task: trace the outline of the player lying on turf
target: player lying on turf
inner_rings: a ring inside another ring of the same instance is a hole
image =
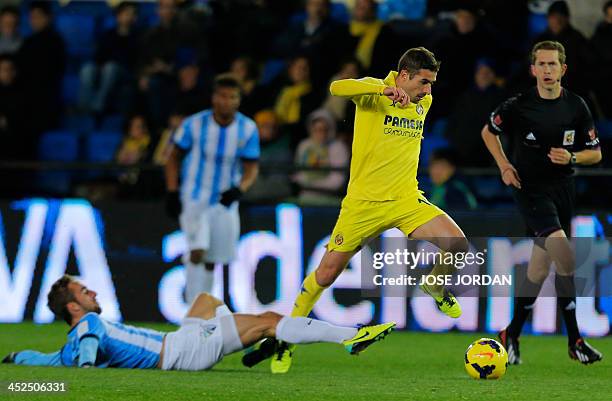
[[[68,341],[60,351],[48,354],[29,350],[9,354],[2,362],[24,365],[139,368],[157,368],[165,370],[186,370],[193,371],[211,368],[225,356],[249,346],[264,338],[271,337],[292,343],[328,342],[342,344],[352,354],[358,354],[393,330],[395,322],[358,328],[342,327],[314,319],[285,317],[273,312],[266,312],[260,315],[234,314],[221,301],[206,293],[201,293],[195,300],[178,330],[168,333],[105,321],[99,316],[101,309],[96,299],[96,292],[87,288],[70,276],[65,275],[54,283],[48,297],[49,308],[69,324]],[[276,350],[269,349],[270,354]]]

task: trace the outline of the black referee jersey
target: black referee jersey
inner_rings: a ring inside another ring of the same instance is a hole
[[[554,164],[548,157],[551,147],[564,148],[571,152],[599,148],[599,143],[592,116],[584,100],[579,96],[563,88],[560,97],[553,99],[542,99],[534,87],[525,93],[506,100],[491,113],[487,128],[493,133],[508,135],[514,144],[511,161],[517,170],[521,183],[522,189],[513,188],[515,201],[528,227],[528,234],[543,237],[561,228],[570,236],[569,228],[572,216],[575,196],[572,177],[574,172],[571,164],[564,165]]]

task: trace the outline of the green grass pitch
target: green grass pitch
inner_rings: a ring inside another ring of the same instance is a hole
[[[242,368],[239,353],[228,357],[209,372],[167,372],[155,370],[50,368],[0,365],[0,399],[55,400],[233,400],[282,401],[297,400],[466,400],[473,401],[530,400],[591,401],[612,399],[612,337],[588,340],[605,354],[604,360],[592,366],[583,366],[567,357],[566,338],[559,336],[524,336],[521,341],[524,365],[510,367],[505,377],[498,381],[478,381],[468,377],[463,368],[463,354],[468,345],[481,336],[476,333],[431,334],[410,332],[394,332],[383,341],[374,345],[360,356],[349,356],[341,346],[330,344],[303,345],[297,349],[292,370],[286,375],[270,375],[268,362],[251,369]],[[65,342],[66,326],[60,324],[44,325],[24,324],[0,324],[0,357],[11,351],[30,348],[48,352],[57,350]],[[11,382],[59,382],[66,382],[68,391],[61,394],[37,393],[9,394],[5,387]],[[142,325],[162,330],[174,330],[173,326],[153,324]]]

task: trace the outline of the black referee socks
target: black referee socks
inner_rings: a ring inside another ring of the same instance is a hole
[[[576,318],[576,290],[574,280],[574,275],[564,276],[557,274],[555,276],[555,284],[557,295],[557,304],[563,316],[567,331],[569,344],[573,346],[580,337],[580,335]]]
[[[515,297],[514,317],[507,329],[508,336],[515,338],[519,337],[524,324],[533,308],[543,283],[534,283],[526,277],[519,289],[519,293]]]

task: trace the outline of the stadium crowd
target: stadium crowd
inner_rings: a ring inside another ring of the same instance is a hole
[[[146,161],[164,165],[169,139],[182,118],[210,106],[211,83],[217,73],[232,72],[243,87],[240,111],[256,121],[260,133],[262,165],[286,167],[263,169],[247,200],[272,202],[292,196],[309,203],[336,203],[345,189],[350,154],[354,106],[347,100],[330,96],[328,88],[331,80],[366,76],[384,77],[406,48],[425,45],[442,61],[421,152],[421,165],[430,167],[432,192],[452,178],[452,188],[461,188],[458,203],[473,208],[477,199],[455,174],[455,168],[492,166],[479,133],[489,114],[502,100],[535,84],[528,74],[528,48],[540,40],[556,40],[565,45],[569,69],[562,85],[585,98],[597,120],[605,155],[607,138],[612,135],[612,0],[594,10],[602,20],[589,39],[571,24],[571,9],[565,1],[494,0],[357,0],[342,2],[323,0],[162,0],[154,2],[81,2],[22,1],[18,6],[6,6],[0,10],[0,131],[2,160],[85,160],[135,166]],[[139,183],[139,170],[130,168],[116,177],[121,186],[133,186]],[[60,146],[51,137],[78,143],[74,146]],[[306,169],[294,172],[285,166],[292,165]]]

